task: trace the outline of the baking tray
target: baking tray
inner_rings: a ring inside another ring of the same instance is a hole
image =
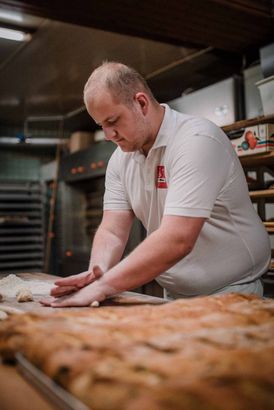
[[[88,407],[79,400],[73,396],[68,392],[58,385],[51,379],[38,369],[25,358],[20,352],[16,354],[17,367],[21,374],[36,388],[44,395],[46,399],[50,400],[55,406],[57,408],[61,410],[90,410],[90,408]]]

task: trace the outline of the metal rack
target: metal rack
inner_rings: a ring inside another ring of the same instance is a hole
[[[0,182],[0,272],[9,273],[41,271],[44,263],[44,223],[43,218],[44,210],[42,185],[38,182]]]

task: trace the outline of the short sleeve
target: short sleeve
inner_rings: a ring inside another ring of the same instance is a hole
[[[104,210],[125,210],[132,209],[128,201],[122,181],[122,160],[119,156],[119,152],[117,148],[116,150],[112,155],[108,163],[105,180],[104,208]]]
[[[195,134],[186,138],[176,149],[169,162],[169,183],[165,205],[164,214],[169,215],[189,216],[198,217],[209,217],[218,197],[221,193],[227,181],[231,167],[231,157],[227,151],[225,145],[216,138],[206,135]]]

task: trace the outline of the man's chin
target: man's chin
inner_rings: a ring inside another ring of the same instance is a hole
[[[124,148],[120,147],[123,152],[128,152],[126,153],[135,152],[135,150],[127,148]]]
[[[125,152],[133,152],[137,150],[133,148],[135,147],[133,147],[127,146],[125,143],[124,145],[122,141],[121,143],[117,143],[117,144],[122,151]]]

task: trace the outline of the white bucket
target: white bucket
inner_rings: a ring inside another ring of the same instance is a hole
[[[259,89],[261,97],[263,108],[264,115],[270,115],[274,114],[274,75],[273,75],[257,82],[256,81],[256,85]]]

